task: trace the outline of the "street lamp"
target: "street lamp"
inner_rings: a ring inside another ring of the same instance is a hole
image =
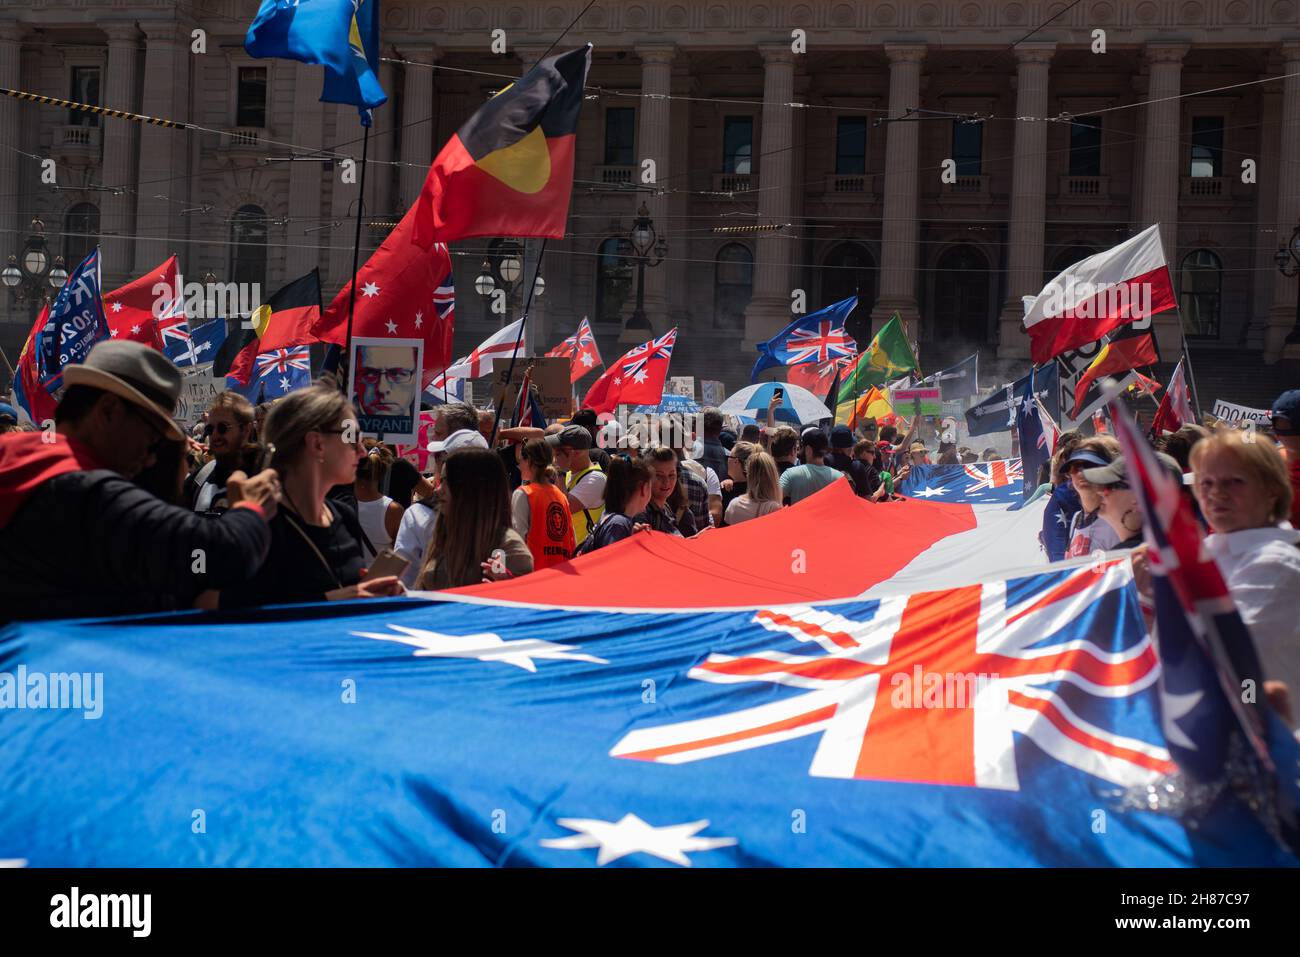
[[[644,280],[646,267],[656,267],[664,261],[667,251],[666,240],[658,236],[646,205],[642,202],[637,212],[637,216],[628,237],[637,261],[637,289],[635,309],[627,325],[627,329],[650,330],[651,326],[644,309]]]
[[[1300,275],[1300,224],[1293,229],[1288,245],[1277,249],[1274,257],[1275,263],[1282,274],[1290,279]],[[1285,340],[1286,345],[1300,343],[1300,294],[1297,298],[1296,321],[1294,327]]]
[[[495,288],[495,281],[491,273],[491,265],[489,261],[485,260],[482,264],[480,273],[476,279],[474,285],[476,292],[483,297],[487,297],[491,296]]]
[[[524,266],[521,256],[521,249],[517,243],[509,242],[499,246],[496,273],[500,278],[500,286],[508,300],[523,277]],[[498,283],[493,274],[492,260],[483,261],[474,283],[475,291],[484,298],[492,298],[498,287]],[[534,298],[539,297],[544,293],[545,280],[538,274],[535,279],[533,293]]]
[[[31,231],[20,253],[16,255],[11,254],[4,269],[0,271],[0,282],[9,289],[15,302],[31,302],[33,318],[39,305],[49,299],[51,289],[60,290],[67,283],[68,274],[61,256],[52,258],[45,238],[43,222],[35,216],[31,222]]]

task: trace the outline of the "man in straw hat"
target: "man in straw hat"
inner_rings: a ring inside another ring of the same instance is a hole
[[[271,541],[266,520],[274,514],[278,479],[269,469],[250,479],[238,472],[229,481],[232,510],[217,520],[166,503],[132,481],[154,463],[167,444],[187,441],[172,417],[181,389],[181,373],[162,353],[134,342],[107,340],[96,345],[83,364],[68,367],[64,373],[65,390],[56,411],[53,430],[0,435],[0,617],[41,618],[113,615],[192,607],[198,594],[250,578],[262,564]]]

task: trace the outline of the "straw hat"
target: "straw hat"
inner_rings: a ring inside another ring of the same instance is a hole
[[[163,353],[139,343],[131,341],[105,340],[95,345],[83,364],[71,365],[64,370],[63,381],[66,386],[83,385],[111,393],[135,405],[148,414],[167,437],[175,441],[182,441],[186,437],[172,417],[181,392],[182,378],[180,371]]]

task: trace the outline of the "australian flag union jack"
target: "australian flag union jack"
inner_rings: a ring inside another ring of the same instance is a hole
[[[664,335],[647,343],[643,343],[628,351],[624,357],[623,371],[624,375],[638,381],[645,377],[644,370],[648,362],[659,359],[670,360],[677,333],[675,328]]]
[[[256,355],[254,371],[246,387],[233,378],[227,378],[227,388],[239,392],[255,402],[260,402],[278,398],[296,389],[308,386],[311,382],[310,352],[308,345],[301,345]]]
[[[898,492],[907,497],[973,504],[1012,504],[1021,501],[1023,472],[1020,458],[961,465],[926,465],[914,466],[898,487]]]
[[[772,339],[758,345],[759,356],[752,371],[752,382],[764,369],[775,366],[791,366],[808,363],[825,363],[831,360],[856,355],[857,343],[847,332],[845,326],[848,317],[857,304],[857,297],[853,296],[797,319]]]

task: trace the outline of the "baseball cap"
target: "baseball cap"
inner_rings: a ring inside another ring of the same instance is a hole
[[[838,424],[833,427],[830,438],[831,447],[838,449],[851,449],[854,444],[854,438],[851,430],[846,424]]]
[[[426,448],[432,453],[449,453],[468,448],[488,448],[487,442],[477,430],[461,429],[451,434],[444,441],[431,441]]]
[[[1104,467],[1110,464],[1109,460],[1100,454],[1087,449],[1078,449],[1070,455],[1066,462],[1066,466],[1076,462],[1080,462],[1092,466]]]
[[[1300,431],[1300,389],[1293,389],[1282,393],[1273,403],[1270,410],[1270,418],[1285,417],[1291,422],[1291,429],[1284,432],[1279,430],[1277,434],[1295,434]]]
[[[1127,482],[1127,469],[1125,456],[1117,456],[1113,461],[1103,466],[1084,469],[1082,473],[1084,479],[1093,485],[1106,486]],[[1176,459],[1166,453],[1156,452],[1155,457],[1167,470],[1181,482],[1183,478],[1182,470]]]
[[[559,432],[546,437],[547,443],[554,447],[568,447],[583,450],[590,450],[593,444],[591,433],[583,426],[570,424]]]

